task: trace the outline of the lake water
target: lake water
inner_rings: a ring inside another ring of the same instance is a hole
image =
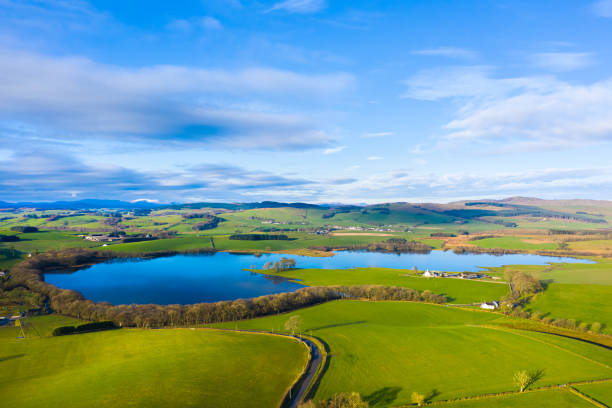
[[[415,266],[420,270],[429,269],[443,271],[477,271],[481,268],[515,264],[542,265],[551,262],[590,262],[584,260],[523,254],[492,255],[486,254],[455,254],[450,251],[433,251],[428,254],[398,254],[352,251],[338,251],[334,257],[310,257],[281,254],[264,254],[260,256],[219,252],[209,255],[183,255],[145,260],[134,259],[98,264],[70,273],[45,273],[45,281],[62,288],[77,290],[87,298],[96,301],[105,301],[115,304],[142,304],[146,303],[167,304],[186,304],[237,299],[293,291],[303,286],[275,276],[266,276],[245,271],[244,268],[260,268],[267,262],[274,262],[284,256],[295,259],[299,268],[318,268],[335,269],[361,267],[383,267],[403,269],[410,269]]]

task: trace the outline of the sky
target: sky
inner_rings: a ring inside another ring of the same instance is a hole
[[[500,198],[518,195],[554,199],[583,198],[612,200],[612,0],[402,0],[398,1],[272,0],[140,1],[0,0],[0,201],[49,201],[93,198],[169,202],[249,202],[265,200],[320,203],[441,202],[477,198]]]

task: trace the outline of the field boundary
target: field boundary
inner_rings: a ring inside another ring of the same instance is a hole
[[[572,391],[576,385],[582,385],[598,383],[612,382],[612,378],[605,378],[607,379],[591,380],[572,382],[561,384],[551,385],[528,389],[522,392],[518,391],[507,391],[496,393],[490,393],[456,398],[445,400],[434,401],[426,403],[426,405],[439,405],[462,401],[486,399],[512,395],[517,395],[529,393],[540,392],[550,390],[566,390],[575,394],[577,393]],[[590,402],[599,407],[608,408],[608,406],[595,400],[583,393],[580,397],[585,399]],[[401,407],[409,407],[414,405],[404,405]],[[576,389],[577,392],[580,393],[580,391]]]
[[[511,333],[521,337],[530,339],[537,342],[544,344],[548,346],[553,347],[571,354],[590,362],[601,366],[605,368],[612,369],[609,365],[596,360],[592,359],[581,354],[567,349],[558,345],[548,342],[544,340],[525,335],[519,332],[518,330],[501,327],[497,327],[489,325],[469,325],[475,327],[479,327],[484,328]],[[539,332],[537,333],[550,334],[555,335],[551,333]]]
[[[606,405],[597,400],[572,386],[568,386],[568,391],[576,395],[594,405],[600,408],[610,408]]]

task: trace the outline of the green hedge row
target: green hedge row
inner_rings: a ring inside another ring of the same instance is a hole
[[[55,328],[52,333],[53,336],[57,336],[87,332],[94,331],[114,329],[118,327],[111,321],[102,321],[100,322],[95,322],[87,323],[80,325],[76,326],[63,326]]]

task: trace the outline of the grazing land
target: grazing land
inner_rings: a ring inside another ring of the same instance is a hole
[[[548,265],[510,265],[486,270],[491,279],[424,278],[421,271],[360,266],[350,269],[302,269],[299,263],[286,270],[268,270],[272,280],[283,276],[306,286],[371,285],[410,288],[448,296],[447,305],[400,302],[336,301],[255,319],[235,321],[246,310],[240,300],[228,307],[227,316],[215,316],[216,328],[288,332],[287,319],[300,315],[297,331],[317,337],[328,349],[328,362],[312,387],[314,400],[326,399],[339,392],[357,392],[373,407],[409,405],[414,391],[441,407],[577,407],[593,405],[579,393],[611,406],[610,382],[589,382],[612,379],[612,354],[610,350],[572,337],[609,344],[612,333],[612,206],[605,202],[517,199],[470,201],[445,204],[394,203],[364,206],[328,206],[270,203],[230,204],[202,203],[141,208],[48,209],[8,208],[0,211],[0,317],[26,313],[25,339],[17,339],[21,332],[10,323],[0,327],[0,391],[9,406],[63,405],[68,394],[72,406],[158,406],[277,406],[289,386],[303,370],[308,353],[302,344],[280,337],[262,334],[196,329],[189,315],[175,316],[180,311],[201,309],[188,307],[172,309],[170,324],[161,324],[162,329],[131,328],[50,338],[54,327],[79,324],[79,318],[96,314],[68,306],[80,295],[65,290],[54,294],[54,299],[64,299],[62,312],[73,317],[54,315],[51,301],[30,278],[15,283],[12,273],[20,262],[73,248],[101,251],[106,257],[158,256],[179,253],[223,251],[258,254],[268,252],[299,255],[333,256],[334,250],[345,249],[394,252],[441,249],[464,253],[525,253],[582,258],[586,263],[555,262]],[[512,376],[519,370],[544,370],[544,375],[525,393],[518,393]],[[232,240],[233,234],[282,234],[288,239]],[[501,308],[491,311],[479,310],[475,304],[497,300]],[[515,283],[531,282],[536,289],[523,293],[518,290]],[[132,320],[135,326],[151,327],[142,320]],[[571,383],[577,391],[556,385]]]
[[[580,385],[576,386],[577,389],[598,401],[608,406],[612,406],[612,382],[607,382],[605,383],[596,383]]]
[[[612,335],[612,327],[609,326],[612,321],[612,286],[602,285],[587,285],[565,284],[550,283],[544,291],[534,296],[529,305],[530,311],[539,311],[552,318],[559,318],[574,319],[579,322],[585,322],[590,323],[597,322],[604,323],[603,331]]]
[[[593,404],[566,390],[556,390],[547,390],[531,392],[520,394],[514,394],[495,397],[444,403],[436,406],[443,408],[487,408],[491,407],[504,408],[537,408],[546,406],[560,408],[593,408]]]
[[[335,301],[283,315],[257,319],[220,326],[265,330],[282,330],[283,324],[290,316],[300,315],[303,320],[302,332],[321,338],[328,346],[331,357],[329,366],[316,392],[316,398],[323,399],[346,390],[354,390],[365,396],[372,395],[383,390],[394,393],[391,405],[409,404],[412,391],[436,395],[433,400],[443,400],[473,395],[510,391],[514,390],[513,375],[518,370],[545,370],[545,376],[538,382],[539,386],[612,377],[612,371],[609,351],[603,348],[569,339],[555,338],[554,343],[548,342],[546,337],[525,336],[522,332],[492,327],[499,315],[477,311],[471,311],[434,305],[394,302]]]
[[[306,362],[307,350],[302,344],[283,337],[260,334],[228,332],[211,330],[168,329],[160,330],[124,329],[56,337],[30,337],[16,340],[14,328],[0,328],[0,388],[3,406],[28,407],[53,406],[86,407],[108,407],[125,406],[148,407],[186,406],[275,407],[283,397],[285,391],[300,374]],[[34,319],[33,324],[44,336],[54,324],[48,318],[46,322]],[[64,325],[66,321],[56,320],[55,325]]]
[[[503,283],[474,281],[452,278],[424,278],[410,270],[403,270],[384,268],[359,268],[355,269],[301,269],[282,272],[278,275],[298,280],[299,283],[311,286],[358,285],[377,284],[381,285],[406,287],[421,291],[428,290],[438,294],[443,294],[450,298],[451,303],[465,304],[499,299],[509,291],[508,285]]]

